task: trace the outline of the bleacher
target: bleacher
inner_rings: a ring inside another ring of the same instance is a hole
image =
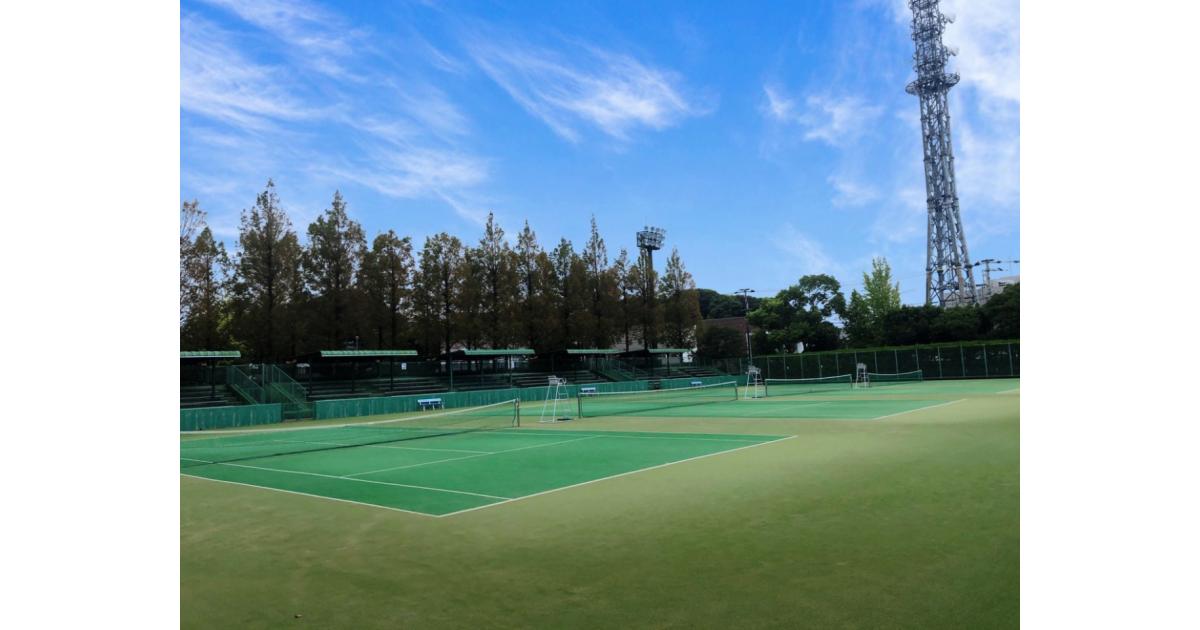
[[[214,389],[209,385],[204,384],[200,385],[180,385],[180,409],[238,405],[246,403],[234,392],[224,385],[219,385]]]

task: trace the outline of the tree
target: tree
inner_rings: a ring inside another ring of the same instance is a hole
[[[758,307],[748,315],[750,324],[762,330],[762,340],[753,338],[755,353],[790,351],[802,340],[808,350],[822,350],[837,349],[841,332],[832,321],[833,317],[843,318],[846,313],[845,299],[840,290],[840,284],[832,275],[804,275],[797,284],[781,291],[774,297],[763,300]]]
[[[396,349],[405,330],[405,321],[408,314],[414,263],[410,237],[400,238],[393,230],[380,234],[374,239],[371,249],[364,253],[362,266],[361,283],[367,301],[366,314],[371,327],[376,331],[376,347]]]
[[[630,350],[633,329],[639,323],[641,318],[638,297],[638,287],[643,285],[640,269],[636,262],[629,264],[627,249],[622,248],[612,268],[612,272],[617,282],[618,306],[617,331],[626,351]]]
[[[180,325],[182,326],[187,316],[184,294],[182,288],[185,284],[187,271],[185,269],[191,248],[198,232],[205,224],[205,212],[200,209],[198,200],[182,202],[180,213],[180,284],[181,288],[180,301]]]
[[[594,321],[589,310],[590,302],[587,289],[587,267],[581,258],[575,253],[571,241],[564,238],[549,256],[553,271],[552,285],[554,294],[554,306],[558,316],[556,329],[557,337],[555,348],[576,348],[587,343],[594,335]]]
[[[892,282],[891,270],[885,258],[872,258],[872,270],[863,274],[864,293],[852,292],[846,319],[846,332],[852,346],[861,347],[880,344],[883,338],[883,322],[888,314],[900,308],[901,304],[899,284]]]
[[[706,319],[713,319],[744,316],[747,312],[746,305],[747,300],[751,311],[757,308],[760,302],[760,298],[751,296],[744,298],[740,295],[732,295],[722,294],[709,289],[698,289],[698,295],[702,317]]]
[[[968,341],[980,338],[980,333],[982,320],[980,308],[973,306],[959,306],[961,307],[943,308],[932,321],[930,327],[930,338],[931,342],[952,341]]]
[[[673,249],[659,284],[659,291],[662,297],[663,309],[663,331],[666,342],[673,348],[691,348],[695,339],[695,329],[701,318],[697,293],[694,281],[690,273],[686,271],[677,249]]]
[[[515,253],[516,269],[519,285],[520,338],[530,348],[543,352],[562,348],[559,343],[561,323],[559,319],[559,303],[557,287],[557,276],[551,256],[539,246],[536,235],[526,222],[519,236]]]
[[[295,311],[300,309],[288,308],[303,298],[303,287],[300,281],[300,244],[287,215],[280,206],[273,181],[268,180],[265,190],[259,194],[253,207],[242,212],[234,279],[232,323],[238,338],[246,344],[253,359],[272,360],[279,358],[281,349],[286,345],[295,346]]]
[[[484,303],[485,283],[484,270],[480,250],[476,248],[464,247],[461,263],[453,270],[458,278],[459,291],[454,307],[458,337],[469,349],[479,348],[484,331]]]
[[[904,306],[887,314],[883,321],[883,344],[888,345],[910,345],[930,343],[932,336],[931,332],[933,321],[938,317],[941,308],[930,305]]]
[[[1019,283],[1004,287],[1002,292],[990,298],[982,307],[985,335],[994,339],[1019,339],[1020,329]]]
[[[582,262],[585,268],[587,290],[590,300],[589,306],[591,335],[590,346],[597,348],[607,348],[612,345],[616,330],[613,324],[620,310],[617,278],[608,265],[608,257],[605,243],[599,233],[594,214],[591,219],[591,228],[589,240],[582,254]]]
[[[697,342],[697,355],[706,359],[718,359],[740,357],[746,355],[746,342],[744,333],[724,326],[716,326],[701,324]]]
[[[461,242],[455,237],[443,232],[427,238],[420,254],[419,271],[416,278],[413,302],[427,353],[449,352],[457,340],[455,327],[458,322],[456,310],[460,299],[462,277],[459,270],[463,263],[463,250]]]
[[[308,245],[303,256],[304,279],[313,296],[313,312],[318,334],[332,348],[340,347],[354,330],[355,314],[351,312],[357,297],[355,280],[361,264],[366,242],[363,230],[359,224],[349,218],[341,192],[335,191],[331,206],[308,227]]]
[[[506,348],[514,337],[513,324],[520,298],[518,258],[504,240],[504,231],[494,220],[493,214],[489,213],[484,234],[477,250],[481,276],[482,290],[483,337],[492,348]]]
[[[181,286],[181,301],[186,317],[181,326],[181,347],[187,349],[224,349],[231,343],[225,324],[225,309],[226,286],[230,263],[224,246],[215,240],[210,229],[203,225],[197,237],[187,245],[182,261],[183,279]]]

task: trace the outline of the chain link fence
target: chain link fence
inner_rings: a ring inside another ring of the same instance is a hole
[[[895,373],[922,370],[924,379],[1001,378],[1020,377],[1019,341],[997,341],[890,348],[844,350],[755,357],[754,363],[762,372],[763,378],[811,378],[854,374],[857,364],[864,363],[871,373]],[[748,366],[747,358],[710,360],[698,359],[696,363],[730,374],[740,375],[746,373]]]

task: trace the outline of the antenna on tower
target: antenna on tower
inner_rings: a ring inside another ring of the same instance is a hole
[[[950,306],[978,303],[973,271],[960,215],[956,186],[947,95],[949,89],[959,82],[959,74],[946,71],[947,58],[958,51],[944,46],[941,38],[947,24],[954,18],[940,13],[938,0],[909,0],[908,4],[913,13],[912,38],[915,44],[914,62],[917,78],[906,87],[907,92],[920,98],[928,211],[927,236],[926,303]]]
[[[974,263],[973,266],[983,266],[983,283],[977,286],[982,290],[979,293],[979,302],[983,303],[989,300],[993,296],[995,287],[991,284],[991,271],[1005,271],[1005,268],[997,266],[1003,264],[1019,264],[1020,260],[1002,260],[989,258],[980,260]]]

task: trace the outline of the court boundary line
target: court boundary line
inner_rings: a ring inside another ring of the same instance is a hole
[[[325,478],[393,486],[447,493],[459,494],[494,499],[507,500],[511,498],[472,492],[439,488],[373,480],[351,477],[301,471],[297,471],[248,465],[229,462],[213,464],[288,474],[313,476]]]
[[[499,499],[488,504],[442,514],[434,514],[364,502],[255,484],[213,478],[181,472],[180,476],[190,478],[279,492],[312,498],[323,499],[435,518],[442,518],[534,497],[661,468],[774,443],[795,439],[799,435],[790,435],[756,443],[629,471],[518,497],[507,498],[438,488],[415,486],[345,477],[262,468],[229,463],[225,465],[284,473],[305,474],[324,477],[435,491],[463,494],[488,499]],[[655,437],[653,436],[608,436],[597,435],[588,437]],[[587,438],[581,438],[560,443],[579,441]],[[734,442],[734,440],[711,440],[716,441]]]
[[[905,411],[884,415],[869,419],[871,420],[878,420],[926,410],[950,405],[965,401],[965,398],[934,405],[922,407]]]
[[[342,502],[374,508],[389,510],[437,519],[438,515],[382,505],[303,492],[233,481],[193,475],[181,472],[180,476],[188,478],[240,486],[263,490],[267,490],[313,498]]]
[[[546,447],[593,439],[598,436],[584,436],[570,439],[503,450],[490,452],[481,452],[476,454],[417,463],[358,473],[351,473],[346,477],[355,478],[360,476],[398,470],[409,469],[429,465],[475,458]]]
[[[1020,387],[1012,389],[996,392],[997,395],[1004,394],[1006,394],[1020,391]]]
[[[447,513],[435,516],[439,519],[495,506],[504,505],[514,502],[605,481],[688,462],[774,443],[795,439],[799,435],[792,435],[754,444],[697,456],[630,471],[586,481],[575,484],[547,490],[506,500]]]

